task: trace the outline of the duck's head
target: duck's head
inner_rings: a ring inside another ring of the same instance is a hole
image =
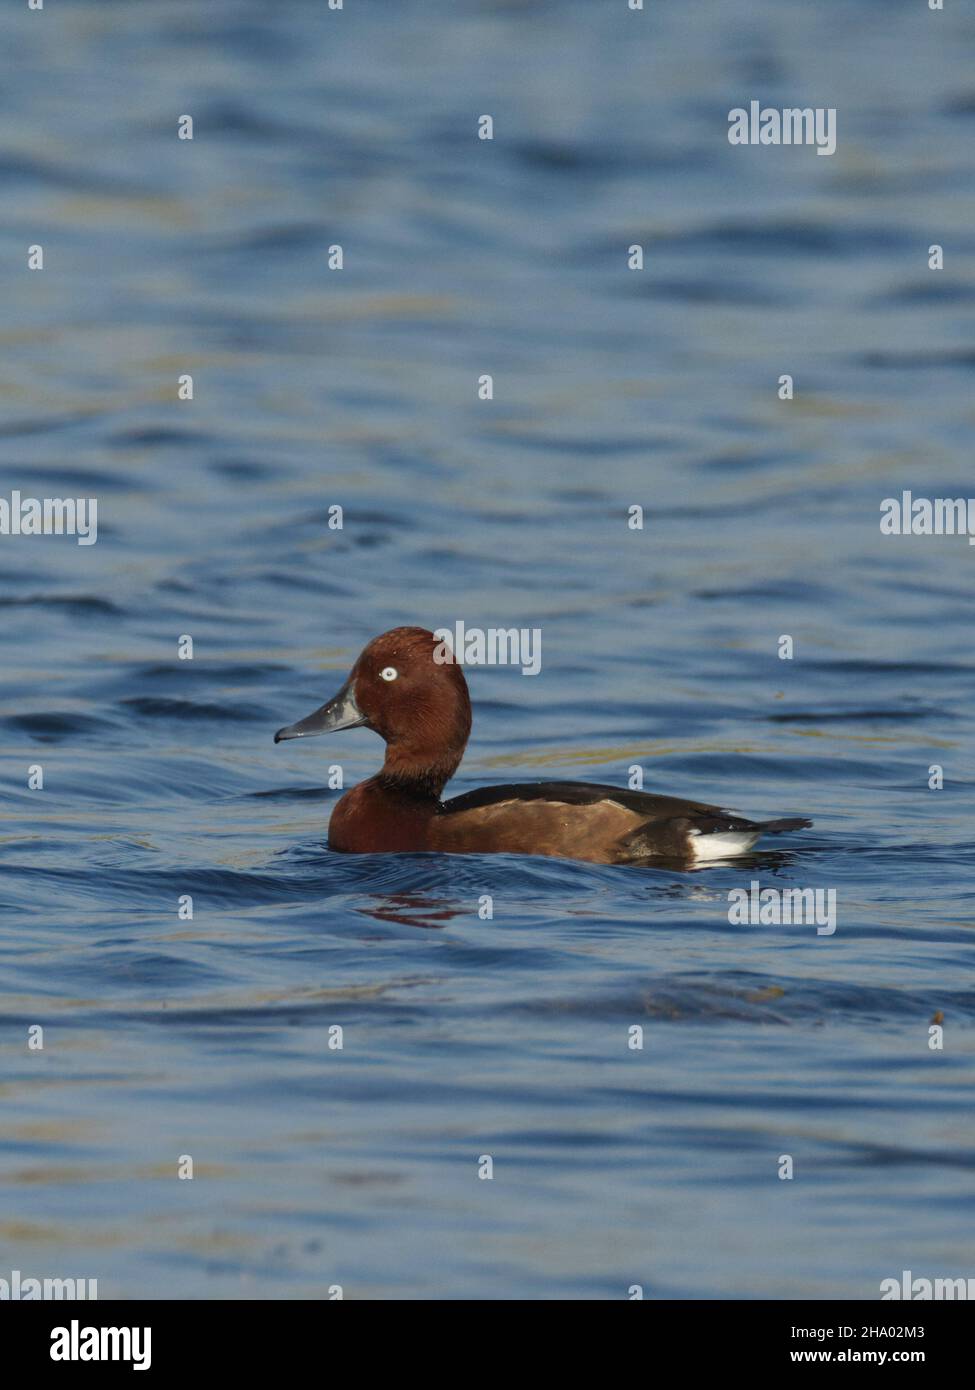
[[[382,778],[418,787],[438,794],[461,760],[471,728],[471,706],[466,682],[460,665],[450,658],[450,650],[429,631],[415,627],[397,627],[373,639],[358,657],[345,684],[336,695],[309,716],[276,732],[274,743],[364,726],[378,733],[387,744]]]

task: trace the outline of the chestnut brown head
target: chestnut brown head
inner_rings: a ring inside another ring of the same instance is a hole
[[[334,697],[308,717],[275,733],[275,742],[359,727],[372,728],[388,745],[382,776],[387,780],[421,784],[438,792],[459,764],[471,728],[471,710],[466,681],[460,666],[450,658],[449,650],[427,629],[399,626],[372,640],[359,656],[344,686]]]

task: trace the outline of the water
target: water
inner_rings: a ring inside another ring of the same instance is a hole
[[[975,278],[973,18],[900,0],[648,6],[525,3],[321,4],[62,3],[3,16],[3,454],[4,494],[97,496],[99,541],[0,537],[3,648],[0,1041],[0,1274],[97,1277],[101,1297],[345,1297],[620,1298],[639,1283],[648,1297],[877,1297],[882,1277],[973,1274],[973,762],[972,551],[962,538],[882,538],[878,506],[886,495],[969,495]],[[682,874],[516,858],[338,857],[325,849],[331,763],[352,783],[377,768],[381,746],[367,731],[274,748],[271,734],[335,691],[362,644],[390,625],[540,626],[543,674],[473,670],[474,738],[454,788],[564,776],[621,783],[640,764],[649,787],[729,804],[752,817],[808,814],[816,825],[739,865]],[[751,101],[838,108],[839,151],[729,147],[727,111]],[[835,888],[839,928],[730,926],[727,893],[757,877],[764,886]],[[928,1049],[935,1011],[945,1018],[945,1050]],[[26,272],[26,246],[44,244],[44,272]],[[473,138],[482,113],[495,115],[494,142]],[[626,270],[630,244],[646,245],[644,272]],[[194,115],[195,140],[176,140],[179,115]],[[476,400],[481,374],[495,376],[494,402]],[[778,400],[780,374],[795,376],[796,400]],[[933,241],[946,247],[944,271],[927,269]],[[195,660],[175,659],[180,635],[193,636]],[[196,398],[175,400],[185,371]]]

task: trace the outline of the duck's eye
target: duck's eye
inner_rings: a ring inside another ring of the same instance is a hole
[[[380,671],[380,675],[382,679],[388,682],[394,681],[398,675],[398,671],[393,666],[388,666]]]

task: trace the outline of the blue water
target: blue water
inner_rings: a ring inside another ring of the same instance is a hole
[[[38,12],[4,6],[0,234],[3,285],[2,494],[98,497],[98,541],[0,536],[4,682],[0,715],[0,1274],[91,1277],[104,1297],[397,1298],[624,1298],[635,1283],[650,1297],[877,1298],[883,1277],[973,1275],[975,1053],[972,635],[974,552],[961,537],[882,537],[881,499],[971,493],[975,275],[975,19],[958,4],[933,14],[918,0],[648,4],[414,0],[376,4],[61,0]],[[335,692],[362,644],[389,625],[540,627],[543,672],[472,669],[475,734],[453,789],[555,776],[621,783],[640,765],[649,788],[816,823],[742,862],[690,873],[507,857],[340,857],[325,848],[333,763],[349,785],[377,768],[382,746],[366,731],[275,748],[271,734]],[[750,102],[837,107],[839,150],[730,147],[727,111]],[[838,927],[729,925],[728,891],[752,882],[836,890]],[[935,1012],[944,1015],[944,1050],[927,1046]],[[175,399],[179,374],[193,374],[194,401]],[[28,273],[25,248],[40,243],[45,269]],[[626,269],[632,243],[646,247],[645,270]],[[494,141],[475,139],[483,113],[495,116]],[[194,141],[176,140],[180,115],[194,116]],[[476,399],[481,374],[494,375],[494,401]],[[933,242],[945,245],[945,270],[927,269]]]

